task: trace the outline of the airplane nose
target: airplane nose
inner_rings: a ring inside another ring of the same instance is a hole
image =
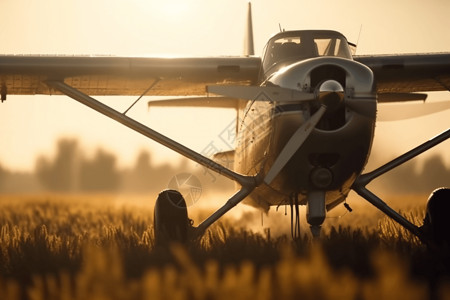
[[[345,94],[344,89],[338,81],[334,80],[327,80],[320,84],[316,91],[316,96],[320,103],[326,106],[329,113],[335,111],[340,106],[344,99]]]

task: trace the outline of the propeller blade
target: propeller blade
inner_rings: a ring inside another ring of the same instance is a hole
[[[233,98],[261,101],[295,102],[315,100],[315,95],[312,93],[308,93],[286,88],[277,87],[271,86],[243,86],[221,85],[214,85],[212,86],[207,86],[207,92]]]
[[[428,115],[450,109],[450,101],[440,102],[412,103],[386,104],[378,104],[378,112],[377,121],[395,121],[409,119],[423,116]]]
[[[365,98],[366,99],[356,98],[346,98],[345,103],[346,107],[355,112],[364,116],[375,119],[376,115],[377,107],[377,103],[375,99]]]
[[[273,180],[302,145],[306,140],[309,136],[326,111],[326,107],[322,105],[317,112],[298,129],[292,136],[286,144],[278,156],[265,178],[264,181],[266,184],[270,184]]]

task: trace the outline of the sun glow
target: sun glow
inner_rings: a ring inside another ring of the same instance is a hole
[[[185,1],[177,0],[172,0],[170,1],[164,1],[161,5],[161,12],[166,16],[172,18],[179,17],[186,14],[189,8],[189,4]]]
[[[161,2],[156,2],[144,0],[136,0],[136,5],[141,12],[144,11],[157,18],[169,20],[171,22],[175,22],[179,21],[182,16],[188,15],[189,11],[192,6],[189,2],[181,0],[168,0]]]

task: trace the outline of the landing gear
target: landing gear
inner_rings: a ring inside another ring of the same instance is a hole
[[[427,216],[424,221],[424,226],[419,227],[412,223],[390,207],[378,197],[366,188],[369,183],[376,178],[397,167],[404,163],[450,138],[450,128],[448,130],[411,150],[380,167],[368,173],[359,176],[352,185],[352,189],[362,197],[392,219],[425,242],[432,240],[436,235],[446,236],[447,244],[449,240],[448,233],[443,233],[444,229],[449,227],[450,222],[445,220],[449,207],[449,203],[448,192],[440,192],[435,195],[437,191],[433,192],[429,200],[427,207]],[[440,237],[437,237],[439,242],[446,240]]]
[[[441,247],[450,247],[450,220],[448,216],[450,209],[450,188],[440,188],[433,191],[428,200],[425,219],[424,220],[424,224],[422,228],[425,234],[436,246]]]
[[[155,204],[154,215],[154,224],[155,244],[158,246],[163,246],[173,242],[186,243],[188,239],[188,230],[191,225],[188,217],[186,203],[182,195],[177,190],[164,190],[159,194]]]
[[[310,229],[312,234],[314,238],[319,238],[321,231],[321,227],[325,219],[326,214],[325,197],[326,194],[325,191],[310,191],[307,196],[307,213],[306,215],[308,224],[310,225]]]

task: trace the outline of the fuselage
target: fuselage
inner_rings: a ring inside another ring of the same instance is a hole
[[[239,110],[238,142],[235,154],[235,170],[243,174],[265,176],[286,144],[299,127],[315,113],[324,100],[320,96],[318,90],[323,83],[331,80],[341,86],[345,94],[344,102],[330,107],[304,143],[270,184],[263,183],[255,189],[245,203],[267,210],[271,205],[288,204],[292,195],[298,195],[300,204],[306,204],[308,193],[312,191],[325,191],[327,210],[345,200],[355,179],[362,171],[368,159],[373,138],[376,112],[376,98],[373,75],[370,69],[357,62],[353,61],[347,41],[341,34],[333,31],[291,31],[278,34],[271,38],[267,44],[263,58],[263,69],[261,75],[261,86],[278,86],[317,94],[317,101],[291,103],[284,103],[271,98],[267,101],[249,101]]]

